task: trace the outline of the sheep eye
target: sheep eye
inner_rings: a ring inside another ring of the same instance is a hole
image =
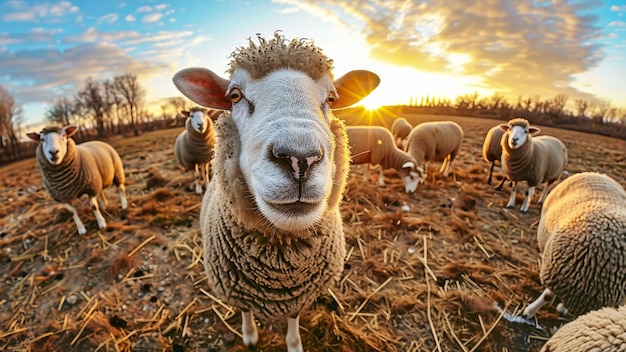
[[[328,104],[328,105],[332,106],[336,99],[335,94],[334,92],[330,92],[326,100]]]
[[[233,88],[230,94],[230,97],[233,104],[234,104],[240,101],[243,97],[243,95],[240,89],[236,88]]]

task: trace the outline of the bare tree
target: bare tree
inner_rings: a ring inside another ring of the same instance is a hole
[[[16,151],[18,141],[16,127],[16,123],[20,121],[20,116],[22,113],[21,107],[16,102],[12,95],[0,84],[0,148],[5,148],[9,147]]]
[[[595,104],[594,109],[593,118],[597,123],[602,124],[607,121],[605,119],[607,116],[607,114],[610,109],[611,105],[611,101],[607,99],[601,99],[603,100],[600,100]]]
[[[138,83],[137,76],[133,74],[124,74],[124,75],[114,77],[114,84],[118,94],[120,95],[127,106],[129,110],[130,123],[135,135],[138,135],[138,131],[136,125],[138,121],[138,117],[142,107],[141,105],[145,94],[145,92]]]
[[[579,117],[584,117],[587,110],[588,110],[589,106],[589,105],[588,101],[580,99],[575,100],[575,101],[577,112]]]
[[[91,117],[94,121],[99,138],[104,136],[104,123],[106,112],[108,109],[106,100],[103,94],[103,89],[101,83],[88,78],[84,89],[77,94],[76,99],[77,105],[76,103],[77,110],[81,112],[83,116]]]
[[[561,117],[563,110],[568,99],[568,96],[564,94],[558,94],[552,99],[547,101],[546,108],[547,111],[545,111],[549,116],[557,118]]]
[[[61,124],[65,126],[70,124],[70,118],[73,117],[75,104],[67,98],[63,97],[64,98],[57,99],[50,103],[45,112],[45,116],[49,121]]]

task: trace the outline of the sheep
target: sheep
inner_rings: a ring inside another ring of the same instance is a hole
[[[501,139],[502,152],[501,163],[505,176],[513,182],[510,197],[506,207],[511,208],[515,206],[517,184],[521,181],[527,181],[528,187],[520,212],[527,212],[536,186],[543,183],[547,183],[538,202],[542,204],[552,185],[561,177],[567,162],[567,150],[564,144],[557,138],[550,136],[531,137],[541,132],[539,128],[529,124],[528,120],[521,118],[513,118],[506,124],[499,125],[506,132]]]
[[[463,139],[464,133],[462,128],[456,123],[452,121],[442,121],[440,122],[427,122],[421,123],[414,127],[409,135],[406,150],[416,160],[418,168],[421,167],[425,171],[421,183],[426,179],[426,175],[427,163],[431,161],[443,161],[440,171],[444,177],[448,176],[451,168],[451,164],[459,152]]]
[[[482,152],[483,159],[487,162],[491,164],[488,179],[486,184],[491,185],[493,171],[496,164],[497,163],[501,165],[501,158],[502,152],[501,139],[504,134],[504,130],[498,125],[491,128],[487,133],[484,140]],[[501,190],[503,186],[506,181],[506,177],[503,176],[501,183],[496,187],[496,190]]]
[[[412,125],[404,118],[400,117],[394,120],[391,127],[391,132],[396,142],[396,146],[401,149],[406,150],[407,138],[410,133],[412,129]]]
[[[376,74],[363,70],[351,71],[333,82],[332,62],[310,39],[285,39],[279,30],[272,39],[266,39],[257,34],[258,44],[249,38],[249,47],[238,47],[230,56],[230,80],[222,78],[206,68],[186,68],[176,73],[173,80],[179,90],[197,104],[216,109],[228,110],[217,119],[215,152],[212,164],[214,175],[202,200],[200,222],[203,238],[205,271],[214,294],[228,304],[241,309],[243,342],[250,347],[258,342],[258,334],[254,316],[264,321],[287,317],[286,343],[288,351],[303,351],[299,328],[299,314],[341,277],[346,249],[339,207],[349,168],[349,153],[344,123],[333,115],[331,109],[348,107],[366,97],[381,81]]]
[[[548,341],[542,348],[540,352],[589,352],[593,351],[612,352],[622,352],[626,351],[626,306],[622,306],[618,308],[607,307],[587,313],[568,323],[561,327]]]
[[[90,203],[100,229],[106,228],[106,222],[99,210],[97,197],[98,195],[104,208],[108,205],[103,189],[113,184],[117,186],[122,209],[127,209],[127,202],[125,192],[125,176],[121,158],[114,148],[105,142],[97,141],[90,141],[77,145],[71,137],[79,130],[75,125],[69,125],[61,128],[51,127],[45,128],[39,133],[34,132],[26,134],[30,139],[40,142],[36,150],[36,159],[41,170],[45,187],[54,200],[64,205],[66,209],[72,213],[79,235],[88,233],[73,205],[73,201],[84,194],[88,195]]]
[[[380,174],[378,180],[379,185],[385,186],[383,175],[383,169],[388,169],[393,168],[399,173],[404,184],[406,193],[410,193],[415,191],[423,175],[423,170],[416,168],[416,163],[414,158],[402,150],[396,147],[393,137],[387,128],[376,126],[347,126],[347,134],[349,142],[352,164],[367,164],[369,172],[369,165],[380,165]],[[368,171],[365,174],[365,181],[368,182]]]
[[[578,315],[607,306],[618,306],[626,303],[626,193],[621,185],[607,175],[593,172],[585,172],[572,175],[555,187],[547,197],[543,206],[537,232],[537,238],[541,256],[540,279],[546,288],[539,298],[529,305],[523,312],[525,317],[531,317],[544,305],[553,299],[555,295],[559,297],[563,306],[572,314]]]
[[[195,190],[197,194],[202,194],[203,188],[203,184],[208,185],[210,179],[209,174],[210,161],[212,157],[215,140],[215,136],[213,123],[208,113],[205,109],[196,107],[188,111],[182,111],[183,115],[187,116],[185,124],[185,128],[178,136],[175,141],[174,149],[175,155],[179,163],[186,171],[190,170],[193,171],[195,179]]]

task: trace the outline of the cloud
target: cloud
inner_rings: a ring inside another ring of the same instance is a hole
[[[114,23],[118,20],[119,16],[118,14],[114,13],[109,13],[111,14],[107,14],[99,18],[97,22],[98,24],[103,23],[113,24]]]
[[[90,27],[84,32],[77,35],[67,36],[62,39],[62,44],[100,43],[98,42],[110,43],[138,39],[143,38],[143,35],[136,31],[121,31],[101,32],[95,27]]]
[[[38,28],[34,28],[30,32],[22,34],[10,33],[0,33],[0,46],[23,43],[33,44],[34,43],[47,43],[51,42],[54,38],[54,36],[57,31],[51,30],[45,30]]]
[[[107,79],[126,73],[133,73],[146,78],[150,77],[164,70],[174,70],[167,65],[153,61],[141,60],[129,56],[128,53],[115,46],[108,44],[81,44],[63,51],[55,49],[23,50],[15,52],[0,49],[0,76],[8,78],[9,86],[7,87],[22,103],[49,102],[55,98],[74,94],[82,88],[87,78],[98,79]]]
[[[136,20],[136,19],[132,14],[128,14],[125,18],[126,21],[129,22],[135,22]]]
[[[53,4],[47,3],[40,3],[36,2],[32,3],[23,1],[9,1],[6,5],[15,11],[4,13],[1,17],[3,21],[11,22],[18,21],[29,21],[37,19],[49,20],[55,22],[68,14],[74,14],[79,12],[79,8],[66,1],[61,1]]]
[[[163,16],[163,14],[159,13],[153,13],[147,15],[142,18],[142,22],[145,23],[152,23],[160,21]]]
[[[148,6],[143,6],[139,8],[135,11],[139,13],[146,12],[150,12],[152,11],[152,7]]]
[[[422,71],[480,78],[482,87],[510,96],[543,94],[554,95],[554,91],[568,89],[575,93],[571,87],[576,75],[594,68],[605,56],[605,49],[599,42],[602,36],[602,30],[597,24],[599,19],[588,14],[601,7],[602,1],[590,0],[575,2],[540,2],[487,0],[483,1],[428,0],[424,2],[360,0],[345,2],[328,0],[318,1],[300,1],[283,0],[279,1],[328,18],[362,33],[370,48],[371,57],[380,61],[398,66],[410,67]]]

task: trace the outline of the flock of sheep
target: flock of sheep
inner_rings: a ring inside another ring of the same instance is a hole
[[[390,129],[368,126],[347,126],[331,112],[355,104],[376,88],[380,80],[375,73],[356,69],[335,80],[332,76],[333,61],[308,39],[286,40],[279,31],[270,40],[257,35],[258,44],[250,38],[248,47],[239,47],[232,53],[228,80],[204,68],[185,68],[174,75],[173,82],[180,91],[198,105],[221,111],[218,116],[198,107],[187,113],[186,128],[175,141],[174,152],[182,167],[195,173],[195,192],[203,194],[199,224],[204,243],[204,265],[212,292],[226,303],[241,309],[243,343],[253,347],[259,339],[255,317],[267,322],[282,316],[287,319],[286,344],[288,351],[303,351],[299,328],[299,314],[341,277],[346,253],[340,204],[351,164],[380,165],[379,184],[384,185],[382,169],[397,169],[407,193],[416,192],[419,184],[425,182],[428,162],[442,162],[440,173],[447,177],[463,142],[463,129],[453,121],[429,122],[413,126],[399,117]],[[543,203],[537,236],[542,256],[540,276],[546,290],[522,314],[531,318],[541,306],[558,296],[565,307],[579,318],[563,327],[544,347],[544,351],[617,351],[626,341],[626,318],[620,305],[626,303],[626,191],[607,175],[584,172],[567,178],[549,190],[561,177],[567,162],[567,148],[555,137],[537,136],[539,129],[518,117],[487,132],[482,155],[491,165],[488,184],[496,162],[501,165],[505,178],[513,183],[507,208],[515,205],[517,183],[524,181],[529,185],[520,211],[527,212],[536,185],[546,184],[539,203]],[[100,229],[107,225],[99,210],[98,200],[106,207],[103,189],[113,184],[118,187],[122,208],[126,208],[123,165],[117,152],[106,143],[94,141],[75,145],[71,138],[77,127],[65,126],[27,135],[40,143],[36,154],[46,187],[53,198],[71,211],[80,235],[87,233],[72,203],[86,192]]]

